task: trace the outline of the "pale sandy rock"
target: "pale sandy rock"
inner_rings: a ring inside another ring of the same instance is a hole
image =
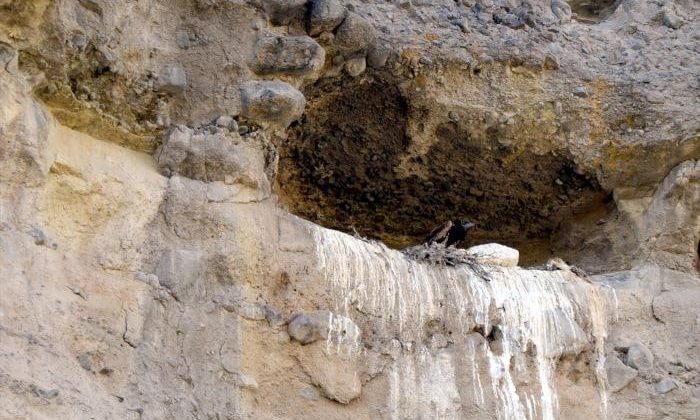
[[[689,323],[700,315],[700,308],[687,306],[692,302],[700,300],[700,290],[694,290],[676,289],[678,290],[664,292],[653,298],[652,308],[654,316],[666,324],[675,324],[676,326],[689,325]]]
[[[507,267],[514,267],[518,265],[519,255],[518,250],[502,245],[496,243],[487,244],[474,246],[467,249],[467,253],[477,258],[477,260],[485,264],[497,265]]]
[[[161,285],[167,288],[178,299],[196,298],[203,293],[201,279],[204,269],[201,252],[194,250],[173,249],[164,252],[156,270],[156,274]]]
[[[694,420],[697,416],[698,198],[697,21],[697,3],[622,0],[601,11],[602,3],[488,0],[442,1],[361,1],[201,0],[180,2],[96,0],[64,1],[0,1],[0,360],[0,418],[235,419],[478,419],[531,417],[581,419],[600,418],[604,375],[614,385],[607,394],[607,417]],[[410,258],[394,249],[416,244],[436,220],[473,212],[484,227],[467,240],[518,243],[523,265],[538,265],[555,254],[600,275],[582,283],[565,270],[532,270]],[[329,308],[325,337],[303,347],[287,333],[288,314],[313,312]],[[367,54],[367,68],[356,79],[343,74],[344,62]],[[320,224],[385,240],[392,247],[319,228]],[[170,127],[179,127],[163,155],[152,155]],[[283,166],[292,160],[310,176],[300,179]],[[656,359],[649,365],[645,350],[637,357],[635,343],[646,343]],[[625,362],[639,368],[640,380],[627,383],[634,370],[617,359],[626,351]],[[312,194],[317,189],[337,192],[341,202]],[[608,376],[595,366],[608,353]],[[308,155],[288,146],[307,141]],[[261,68],[249,60],[262,50]],[[323,48],[335,58],[323,64]],[[500,357],[507,339],[511,355]],[[305,32],[321,34],[312,44]]]
[[[543,353],[548,357],[553,357],[565,355],[575,355],[579,354],[588,348],[590,344],[585,332],[576,322],[571,322],[567,316],[560,310],[544,311],[545,325],[554,325],[553,330],[558,339],[545,342],[549,344],[542,349]]]
[[[637,371],[634,369],[625,365],[616,355],[609,355],[605,361],[605,367],[608,389],[612,392],[617,392],[623,389],[637,377]]]
[[[188,238],[197,235],[198,231],[191,223],[192,220],[201,220],[206,219],[207,187],[205,183],[180,176],[174,176],[169,179],[167,191],[166,195],[167,199],[162,207],[163,214],[167,222],[180,237]]]
[[[308,235],[308,227],[299,219],[285,215],[278,218],[279,230],[279,247],[281,251],[296,252],[301,252],[310,253],[314,248],[314,244]]]
[[[142,345],[144,329],[145,315],[150,309],[151,297],[144,293],[140,293],[136,295],[136,300],[123,305],[124,315],[124,325],[125,325],[122,337],[125,343],[134,348]]]
[[[237,386],[244,389],[257,390],[259,386],[255,378],[249,375],[243,374],[238,374],[236,382]]]
[[[362,386],[356,360],[352,357],[347,357],[337,351],[332,347],[328,348],[325,342],[321,341],[304,347],[298,357],[305,371],[311,379],[312,383],[320,388],[324,396],[342,404],[347,404],[361,396]]]
[[[228,372],[234,374],[240,372],[240,344],[233,340],[227,340],[222,343],[219,353],[220,360],[223,368]]]
[[[632,215],[638,228],[642,241],[641,247],[644,259],[654,261],[669,268],[691,272],[695,272],[695,266],[698,256],[696,245],[700,239],[700,218],[696,217],[700,209],[700,160],[683,162],[673,169],[658,187],[650,202],[646,206],[640,215]]]
[[[160,74],[158,80],[158,90],[172,94],[182,94],[187,87],[187,76],[185,70],[179,65],[173,64],[165,67]]]
[[[668,378],[666,378],[656,383],[654,387],[657,392],[661,394],[665,394],[671,391],[677,387],[676,383],[672,380]]]
[[[653,370],[654,364],[654,357],[650,350],[644,345],[640,343],[633,343],[629,348],[627,352],[625,363],[629,366],[636,369],[643,374],[648,374]]]
[[[0,114],[2,118],[3,152],[0,156],[0,173],[5,182],[33,184],[39,182],[48,169],[46,157],[46,151],[49,122],[44,110],[28,96],[28,86],[20,81],[16,80],[3,70],[0,74],[0,89],[2,93],[2,100],[0,100]]]
[[[261,184],[262,188],[257,188],[257,186],[253,188],[244,184],[238,184],[226,183],[218,181],[207,183],[206,188],[206,195],[209,202],[220,203],[246,203],[257,202],[265,199],[270,196],[270,189],[268,184],[264,178],[261,178]]]
[[[320,398],[320,394],[319,390],[315,387],[312,387],[308,386],[298,390],[300,391],[296,394],[303,398],[309,400],[316,401]]]

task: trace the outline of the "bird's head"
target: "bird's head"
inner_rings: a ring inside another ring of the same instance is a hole
[[[457,220],[456,223],[460,224],[463,228],[466,231],[476,226],[476,224],[468,221]]]

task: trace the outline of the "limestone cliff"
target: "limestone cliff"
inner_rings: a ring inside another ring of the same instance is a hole
[[[700,413],[700,276],[700,180],[698,4],[683,0],[564,1],[560,0],[285,0],[0,0],[0,419],[695,419]],[[437,222],[463,216],[478,223],[465,246],[494,243],[471,251],[414,247]]]

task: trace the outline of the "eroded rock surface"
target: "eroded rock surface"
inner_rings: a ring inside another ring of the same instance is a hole
[[[424,1],[141,0],[9,1],[0,4],[0,418],[240,419],[490,419],[696,419],[698,398],[700,188],[699,184],[697,4],[690,2],[529,0],[516,5],[504,0]],[[465,244],[485,252],[416,246],[431,227],[459,216],[479,223]]]

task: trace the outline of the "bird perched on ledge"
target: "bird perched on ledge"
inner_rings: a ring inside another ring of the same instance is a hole
[[[459,219],[445,222],[433,229],[423,242],[427,245],[430,245],[435,243],[443,245],[445,247],[455,246],[462,242],[465,238],[468,230],[474,227],[475,224],[467,221],[463,221]]]
[[[568,264],[560,258],[556,257],[552,258],[546,263],[545,268],[551,271],[558,270],[571,272],[585,281],[589,283],[593,283],[585,271],[580,268],[573,265]]]

